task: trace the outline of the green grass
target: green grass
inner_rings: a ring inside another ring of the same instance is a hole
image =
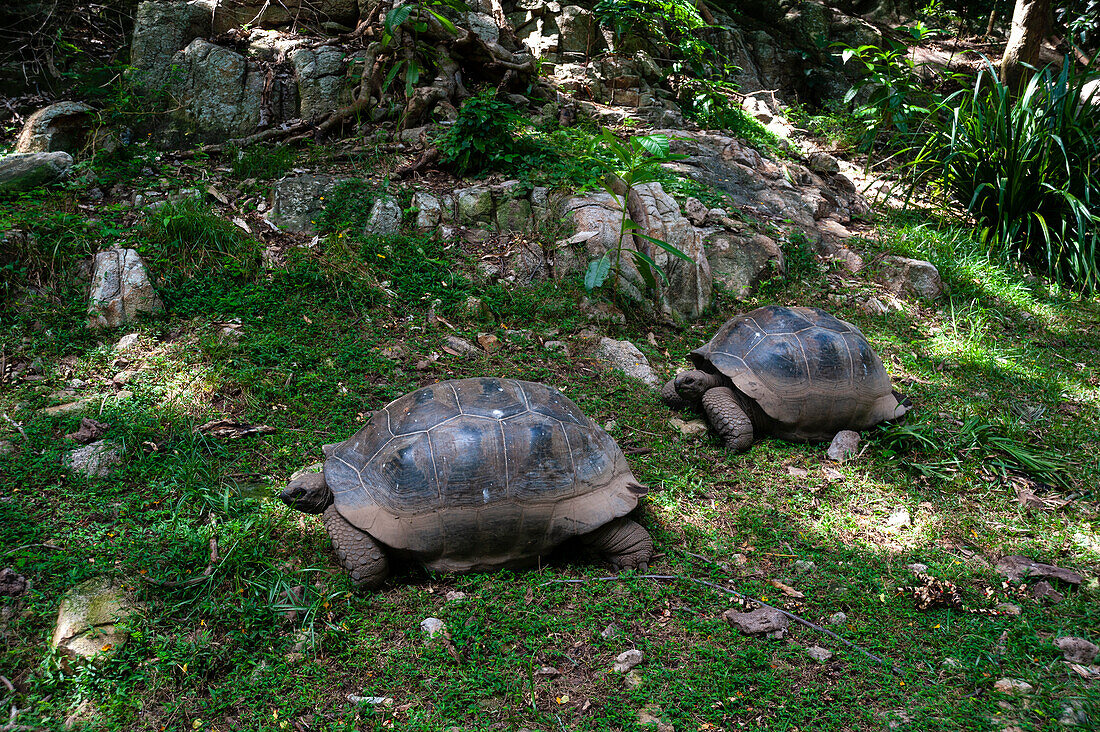
[[[1096,691],[1066,669],[1048,637],[1072,633],[1096,640],[1100,533],[1095,496],[1100,408],[1099,304],[1028,277],[1010,262],[991,258],[966,232],[946,224],[888,220],[860,249],[925,257],[940,266],[949,296],[888,315],[868,316],[859,304],[880,286],[822,268],[797,236],[787,242],[792,268],[745,304],[721,294],[714,312],[683,330],[631,317],[625,326],[599,326],[600,333],[632,340],[668,376],[734,312],[769,303],[820,304],[862,328],[916,407],[911,425],[954,436],[968,420],[1069,462],[1068,486],[1032,489],[1078,499],[1061,511],[1023,510],[1014,496],[1022,471],[991,469],[989,455],[950,437],[917,448],[869,435],[867,453],[831,477],[824,472],[824,447],[763,440],[742,456],[727,453],[714,436],[681,437],[651,391],[594,363],[578,283],[551,283],[532,288],[478,284],[472,256],[427,236],[361,237],[354,226],[336,226],[312,248],[293,249],[285,266],[265,272],[241,266],[257,253],[252,239],[216,226],[205,208],[161,208],[127,231],[122,212],[103,211],[91,228],[35,199],[0,205],[3,222],[22,221],[37,233],[45,295],[27,298],[22,279],[0,319],[0,348],[10,363],[40,362],[44,380],[4,383],[0,400],[0,435],[15,445],[0,461],[5,489],[0,505],[1,561],[34,582],[25,598],[0,598],[0,674],[15,684],[19,724],[58,730],[71,714],[89,730],[498,729],[639,730],[638,711],[650,704],[678,730],[879,730],[894,718],[911,730],[998,730],[1009,717],[1028,730],[1054,729],[1065,702],[1079,699],[1094,720],[1100,712]],[[319,519],[290,512],[273,497],[293,471],[321,459],[320,445],[351,436],[373,409],[436,379],[502,374],[557,385],[629,449],[632,469],[652,490],[638,514],[658,543],[653,571],[724,583],[820,623],[840,610],[849,617],[832,631],[901,667],[898,675],[808,629],[795,626],[783,643],[740,636],[721,617],[730,599],[711,588],[626,577],[620,582],[558,583],[607,573],[594,557],[571,545],[536,570],[444,577],[401,565],[380,593],[356,594],[333,557]],[[141,337],[130,352],[114,351],[118,333],[86,332],[78,260],[94,247],[104,225],[122,229],[119,239],[147,246],[169,311],[129,328]],[[958,584],[970,605],[988,607],[983,588],[1001,586],[988,561],[1014,552],[1085,571],[1091,579],[1056,606],[998,595],[1022,606],[1020,617],[987,617],[943,609],[920,612],[898,588],[914,581],[905,565],[916,560]],[[73,584],[102,572],[122,575],[148,610],[133,620],[131,642],[102,665],[64,662],[47,645],[61,595]],[[48,417],[37,411],[76,378],[78,395],[114,395],[107,378],[130,369],[129,399],[107,398],[93,414],[124,449],[124,463],[109,478],[83,478],[60,467],[81,416]],[[494,332],[505,345],[494,353],[459,359],[442,350],[450,330],[427,322],[433,299],[461,337]],[[278,428],[275,434],[227,441],[196,434],[195,427],[222,415]],[[615,655],[634,646],[645,653],[636,689],[610,671]],[[419,622],[430,615],[445,620],[457,654],[422,639]],[[1025,702],[994,694],[992,682],[1007,675],[1037,687]],[[213,535],[222,555],[211,576],[176,589],[146,582],[203,577]],[[472,294],[490,303],[490,316],[464,316],[455,306]],[[817,644],[838,652],[828,665],[811,660],[801,647]],[[539,338],[566,340],[576,355],[567,358],[541,348]],[[217,323],[240,319],[240,343],[225,343]],[[393,697],[393,706],[352,705],[348,695]],[[891,531],[885,519],[904,506],[913,525]],[[806,594],[797,603],[768,582],[776,579]],[[531,338],[506,335],[505,329],[531,329]],[[939,474],[919,468],[954,460]],[[816,568],[799,573],[795,560],[813,561]],[[538,674],[544,665],[562,672],[555,679]],[[725,562],[729,572],[692,554]],[[601,637],[611,623],[622,635]]]

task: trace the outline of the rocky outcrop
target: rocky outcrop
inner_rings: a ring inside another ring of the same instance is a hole
[[[19,153],[0,157],[0,193],[28,190],[64,178],[72,167],[74,158],[67,152],[44,152],[42,153]]]
[[[264,90],[264,75],[251,67],[245,56],[202,39],[196,39],[172,57],[172,66],[179,79],[170,86],[178,107],[174,114],[186,126],[192,127],[203,136],[212,139],[245,135],[256,130],[261,118],[261,100]]]
[[[36,153],[65,152],[76,156],[85,146],[94,116],[94,110],[85,103],[67,101],[53,104],[37,111],[28,118],[18,138],[14,149],[15,153]]]
[[[214,0],[176,0],[168,2],[154,2],[149,0],[140,3],[136,12],[130,60],[134,81],[148,93],[158,94],[164,90],[171,74],[174,54],[184,48],[195,39],[211,35]]]
[[[316,217],[324,208],[324,198],[330,196],[337,186],[351,179],[332,176],[308,175],[300,175],[283,178],[276,182],[272,192],[270,209],[265,215],[266,220],[280,229],[290,232],[312,231]]]
[[[88,326],[94,328],[114,328],[129,322],[142,312],[150,313],[162,310],[163,306],[153,287],[143,261],[136,251],[132,249],[117,248],[98,253],[94,260],[88,312],[89,316]]]
[[[296,79],[299,102],[298,116],[304,119],[310,119],[329,112],[349,102],[351,90],[347,76],[348,65],[345,60],[344,50],[335,46],[322,46],[315,48],[296,48],[288,53],[288,57],[294,69]]]
[[[273,2],[269,0],[221,0],[215,4],[212,16],[213,32],[218,34],[244,26],[268,28],[286,27],[296,29],[303,26],[318,25],[328,31],[343,32],[353,29],[359,17],[358,0],[280,0]]]

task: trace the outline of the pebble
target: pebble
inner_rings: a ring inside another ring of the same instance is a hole
[[[1019,616],[1022,612],[1021,606],[1013,603],[1002,602],[997,605],[995,609],[1008,615],[1013,616]]]
[[[888,527],[899,529],[911,525],[911,518],[909,512],[906,508],[901,508],[894,512],[887,518],[886,523]]]
[[[1088,716],[1085,712],[1083,703],[1078,700],[1073,700],[1063,706],[1058,720],[1059,724],[1066,726],[1083,726],[1089,722]]]
[[[995,682],[993,687],[995,691],[1004,694],[1014,696],[1018,696],[1030,694],[1034,691],[1034,687],[1030,684],[1020,679],[1008,678],[1002,678]]]
[[[446,346],[460,355],[472,355],[481,353],[481,349],[464,339],[453,335],[446,336]]]
[[[830,650],[817,646],[812,646],[804,650],[806,650],[807,655],[820,662],[824,663],[832,659],[835,654]]]
[[[663,712],[659,706],[655,704],[650,704],[638,711],[638,726],[656,730],[656,732],[674,732],[674,727],[670,724],[661,721],[660,716]]]
[[[630,649],[618,655],[615,660],[614,669],[615,672],[625,674],[643,661],[643,653],[637,649]]]
[[[906,566],[912,573],[917,574],[927,574],[929,570],[928,565],[921,563],[912,563]]]
[[[13,453],[15,449],[14,444],[9,440],[0,440],[0,456],[7,455]]]
[[[606,626],[600,634],[603,639],[612,639],[619,636],[621,633],[621,629],[615,624],[613,623]]]
[[[827,457],[833,461],[842,463],[853,459],[859,455],[860,436],[859,433],[851,430],[842,430],[836,434],[829,446],[827,453]]]
[[[555,352],[567,357],[571,355],[568,346],[565,342],[558,340],[545,341],[543,345],[547,351]]]
[[[631,670],[624,676],[624,684],[631,689],[638,689],[644,682],[644,677],[636,670]]]
[[[423,620],[420,625],[421,630],[426,633],[429,639],[440,633],[445,632],[445,625],[443,621],[437,618],[430,617]]]
[[[734,610],[727,610],[722,616],[728,621],[739,631],[750,636],[765,636],[771,639],[779,640],[785,637],[789,623],[788,618],[777,610],[767,607],[762,607],[745,614]]]
[[[449,602],[454,601],[462,600],[466,599],[467,595],[465,592],[452,590],[445,593],[445,601]]]
[[[136,333],[131,333],[121,337],[115,346],[115,350],[119,352],[126,351],[135,345],[140,338],[140,334]]]
[[[794,563],[795,570],[800,574],[811,572],[816,570],[817,566],[814,562],[806,560],[796,560]]]
[[[963,669],[963,664],[959,661],[951,657],[947,657],[941,662],[941,666],[946,669],[953,670]]]
[[[706,434],[708,427],[707,423],[703,420],[697,419],[686,421],[678,417],[674,417],[669,420],[670,426],[684,436],[693,436]]]
[[[1063,654],[1065,662],[1090,665],[1100,652],[1100,647],[1083,638],[1077,637],[1059,637],[1052,642]]]
[[[551,666],[541,666],[536,673],[537,676],[548,678],[556,678],[562,675],[558,669]]]
[[[848,616],[842,612],[837,612],[830,616],[826,622],[830,625],[839,625],[843,624],[848,621]]]

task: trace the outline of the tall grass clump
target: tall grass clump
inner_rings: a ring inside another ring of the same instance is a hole
[[[1089,77],[1072,73],[1068,63],[1059,71],[1050,67],[1037,71],[1021,94],[1015,97],[988,67],[979,74],[972,88],[958,93],[945,102],[946,112],[913,163],[920,179],[929,175],[976,218],[987,246],[1002,247],[1027,264],[1046,272],[1058,281],[1080,291],[1094,291],[1100,282],[1100,99],[1083,99],[1082,88]]]

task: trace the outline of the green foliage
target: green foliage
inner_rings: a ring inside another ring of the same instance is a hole
[[[669,243],[641,233],[639,225],[629,218],[627,205],[630,193],[634,186],[658,180],[662,163],[682,159],[686,156],[670,154],[670,140],[666,135],[632,136],[625,146],[606,128],[593,143],[614,158],[614,162],[605,162],[605,156],[594,155],[593,159],[604,169],[606,176],[601,185],[612,198],[621,212],[619,231],[616,248],[590,263],[586,271],[584,282],[586,289],[591,290],[601,286],[613,273],[612,288],[618,294],[621,271],[621,259],[624,251],[629,252],[647,288],[656,289],[656,275],[665,279],[664,273],[650,256],[639,250],[625,247],[625,239],[628,233],[657,246],[669,253],[691,263],[691,258]]]
[[[523,161],[542,150],[527,132],[531,124],[512,104],[496,98],[495,90],[489,89],[468,98],[460,108],[457,119],[440,141],[441,162],[450,167],[459,175],[476,175],[491,171],[510,172],[518,168]]]
[[[844,97],[844,104],[852,102],[866,89],[866,97],[855,106],[855,115],[864,128],[862,149],[871,150],[882,133],[890,133],[893,147],[904,147],[906,139],[929,114],[929,94],[923,90],[907,45],[887,38],[887,48],[871,45],[853,47],[840,44],[842,61],[846,64],[853,60],[864,67],[866,74],[858,79]],[[911,27],[899,29],[906,31],[917,44],[932,33],[923,23],[919,22]]]
[[[372,207],[379,197],[381,191],[378,186],[364,180],[356,179],[339,183],[327,198],[322,196],[324,206],[314,222],[318,231],[325,233],[356,231],[362,231],[368,224]]]
[[[232,175],[238,179],[253,178],[263,180],[278,178],[286,174],[294,165],[297,158],[297,150],[287,145],[278,145],[270,147],[263,145],[255,145],[243,150],[231,145],[225,151],[231,162]]]
[[[734,97],[736,87],[733,83],[687,77],[678,85],[677,98],[685,115],[705,129],[720,129],[742,139],[754,148],[777,155],[782,153],[779,137],[746,111]]]
[[[700,32],[709,27],[701,16],[697,4],[688,0],[598,0],[594,7],[595,16],[600,23],[612,30],[616,37],[654,46],[664,55],[669,55],[686,62],[698,73],[702,72],[708,58],[714,56],[714,48],[702,38]]]
[[[199,274],[232,280],[248,280],[256,277],[260,270],[261,245],[234,225],[213,213],[198,197],[186,197],[149,211],[135,237],[138,251],[159,275],[163,287],[172,290]]]
[[[1081,90],[1088,77],[1070,74],[1068,63],[1060,72],[1048,67],[1034,75],[1021,95],[1015,99],[991,68],[981,71],[972,89],[958,93],[945,103],[945,122],[929,138],[913,163],[918,182],[930,176],[975,216],[989,245],[1003,246],[1024,261],[1077,289],[1094,291],[1100,283],[1100,213],[1100,107],[1081,99]]]

